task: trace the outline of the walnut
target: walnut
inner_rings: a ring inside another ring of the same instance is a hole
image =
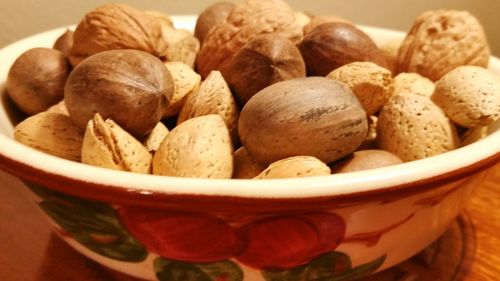
[[[417,18],[412,28],[403,43],[399,51],[397,60],[396,73],[407,72],[416,72],[434,81],[439,80],[442,76],[458,66],[467,65],[474,65],[483,67],[487,67],[491,52],[483,28],[478,20],[468,12],[464,11],[443,10],[427,11]]]
[[[235,53],[248,42],[256,36],[261,34],[278,33],[296,43],[302,38],[302,30],[296,19],[294,12],[287,3],[281,0],[248,0],[235,8],[229,16],[227,22],[213,28],[206,37],[203,45],[199,53],[197,63],[198,70],[202,77],[206,77],[211,71],[217,69],[227,76],[228,67]]]
[[[84,59],[89,56],[103,51],[117,49],[134,49],[147,52],[159,57],[163,57],[166,49],[166,43],[162,36],[162,29],[159,20],[139,10],[123,4],[107,4],[97,8],[85,15],[84,19],[78,25],[74,33],[74,43],[70,55],[70,61],[73,66],[77,65]]]

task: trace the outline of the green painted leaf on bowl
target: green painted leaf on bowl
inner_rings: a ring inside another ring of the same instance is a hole
[[[361,265],[350,270],[343,275],[333,279],[332,281],[345,281],[358,280],[362,277],[364,277],[374,272],[384,263],[386,257],[385,255],[371,262]]]
[[[213,263],[189,263],[177,261],[173,261],[162,258],[157,258],[154,262],[154,268],[156,273],[156,277],[161,281],[239,281],[243,280],[243,272],[236,264],[230,261],[224,261]]]
[[[144,247],[134,238],[123,229],[117,217],[115,210],[110,206],[106,204],[77,198],[29,184],[30,188],[44,200],[38,204],[42,210],[58,224],[63,230],[67,232],[76,240],[91,250],[106,257],[123,261],[136,262],[140,262],[146,259],[148,253]]]
[[[339,252],[330,252],[319,257],[313,260],[308,264],[285,270],[265,270],[262,272],[266,281],[308,281],[312,280],[317,281],[341,281],[356,280],[373,272],[382,265],[386,257],[384,256],[372,262],[353,268],[352,269],[350,258],[346,254]]]

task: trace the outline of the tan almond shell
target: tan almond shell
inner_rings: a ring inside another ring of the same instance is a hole
[[[444,10],[435,10],[431,11],[427,11],[417,18],[399,50],[397,64],[397,73],[406,72],[416,72],[434,81],[439,80],[442,76],[458,66],[467,65],[474,65],[487,67],[491,53],[482,25],[473,15],[466,11]]]
[[[233,149],[228,129],[220,116],[213,114],[190,119],[180,124],[171,131],[160,145],[153,158],[153,174],[159,175],[183,177],[196,178],[211,178],[230,179],[233,173]]]
[[[162,35],[162,27],[159,21],[154,17],[127,5],[114,3],[100,6],[85,15],[85,16],[75,29],[74,36],[74,41],[69,58],[72,65],[75,66],[87,57],[102,51],[117,49],[134,49],[147,52],[159,57],[163,57],[167,46]]]
[[[379,66],[371,62],[354,62],[338,68],[331,72],[327,77],[328,78],[335,79],[348,85],[357,97],[361,103],[368,116],[370,116],[379,111],[380,109],[390,97],[393,91],[392,80],[392,74],[390,70]]]
[[[252,155],[248,151],[244,146],[242,146],[234,152],[233,158],[234,160],[234,164],[233,179],[251,179],[259,175],[265,168],[264,166],[260,165]]]
[[[314,157],[310,156],[294,156],[274,162],[271,164],[254,179],[267,179],[290,178],[310,177],[317,176],[326,176],[331,174],[330,168],[324,163],[320,160]]]
[[[414,94],[393,96],[386,104],[380,112],[377,127],[377,142],[379,148],[395,154],[406,162],[424,158],[450,151],[458,147],[459,142],[454,124],[446,117],[443,111],[428,98]]]
[[[393,78],[393,85],[394,89],[393,91],[393,95],[404,94],[415,94],[427,97],[431,97],[435,89],[435,85],[432,81],[425,77],[424,77],[417,73],[401,73]]]
[[[229,64],[234,54],[255,36],[262,34],[277,33],[297,43],[302,39],[302,29],[296,20],[294,12],[288,4],[281,0],[247,0],[233,9],[226,22],[214,27],[207,35],[198,55],[197,64],[198,71],[203,78],[207,77],[212,70],[219,70],[226,76]]]
[[[17,125],[14,129],[14,139],[19,142],[38,150],[56,156],[66,159],[79,162],[81,155],[81,150],[83,139],[83,130],[75,124],[68,115],[51,112],[43,112],[29,117]]]
[[[441,107],[449,118],[458,125],[469,128],[475,128],[489,125],[500,118],[500,76],[489,70],[480,67],[472,66],[462,66],[451,71],[436,82],[436,88],[431,98],[435,103]]]
[[[239,113],[239,110],[228,85],[219,71],[212,71],[208,77],[202,82],[198,90],[189,95],[182,108],[179,115],[177,124],[180,124],[185,121],[192,118],[205,115],[214,114],[220,115],[229,129],[233,140],[237,137],[237,125]]]
[[[93,119],[89,120],[86,129],[82,149],[82,163],[100,167],[137,173],[151,173],[151,168],[152,157],[149,152],[141,143],[110,119],[104,121],[100,115],[96,114]]]
[[[165,65],[167,69],[171,75],[174,83],[174,92],[164,112],[163,117],[172,117],[178,115],[186,100],[189,94],[197,91],[200,85],[201,81],[201,76],[195,72],[192,68],[184,63],[180,62],[166,62]]]
[[[196,59],[200,48],[200,43],[198,39],[189,31],[184,29],[177,29],[165,26],[163,26],[162,29],[163,37],[167,44],[167,48],[165,52],[165,61],[178,61],[190,66],[193,69],[195,66]]]
[[[467,130],[464,134],[460,136],[461,140],[461,142],[460,146],[462,147],[473,143],[480,140],[497,131],[500,130],[500,119],[498,119],[498,120],[491,124],[492,125],[476,128],[471,128]]]
[[[47,109],[47,112],[57,113],[69,116],[69,113],[65,103],[64,100],[63,100],[58,103],[52,106]]]
[[[143,142],[144,147],[150,152],[155,152],[168,134],[169,133],[169,129],[161,122],[159,122],[152,130],[145,140]]]

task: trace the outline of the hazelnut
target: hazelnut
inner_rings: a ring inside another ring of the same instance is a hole
[[[360,61],[369,61],[386,68],[385,59],[373,40],[366,34],[351,24],[340,22],[330,22],[318,26],[305,36],[299,47],[307,67],[308,74],[312,76],[325,76],[335,69],[348,63]]]
[[[254,94],[266,87],[277,82],[306,76],[305,64],[297,47],[288,39],[282,36],[274,34],[266,34],[255,37],[236,53],[229,68],[228,82],[241,104],[245,104]]]
[[[157,58],[148,53],[135,50],[113,50],[104,52],[91,56],[76,67],[69,76],[65,89],[65,102],[70,115],[74,122],[83,128],[95,113],[100,113],[104,119],[110,118],[127,131],[139,138],[147,135],[161,119],[166,101],[171,100],[174,90],[173,80],[163,63]]]
[[[205,38],[212,28],[226,22],[230,14],[236,6],[236,4],[229,2],[217,2],[208,7],[198,15],[194,33],[195,37],[199,39],[200,43],[204,42]]]
[[[74,32],[68,29],[67,29],[55,42],[52,48],[60,51],[64,54],[66,58],[69,58],[71,49],[73,44],[73,36]]]
[[[249,100],[241,112],[238,126],[238,130],[241,141],[248,151],[260,163],[264,165],[289,157],[302,155],[315,157],[326,163],[330,163],[351,153],[363,142],[366,137],[368,128],[366,114],[356,97],[346,85],[338,81],[320,77],[306,77],[279,82],[260,91]]]
[[[84,58],[103,51],[119,49],[133,49],[147,52],[159,57],[163,57],[167,46],[162,35],[162,27],[159,21],[153,16],[149,15],[144,12],[123,4],[106,4],[97,8],[85,15],[84,19],[78,25],[74,33],[74,43],[71,50],[70,61],[74,67],[78,65]]]
[[[70,71],[70,67],[63,53],[57,50],[45,48],[35,48],[27,51],[17,58],[11,67],[8,74],[6,86],[9,96],[22,111],[30,115],[45,111],[50,107],[63,99],[66,80]]]

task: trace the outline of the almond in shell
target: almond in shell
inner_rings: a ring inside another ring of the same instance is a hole
[[[73,161],[80,161],[82,143],[83,139],[83,130],[74,123],[69,116],[62,114],[50,112],[42,112],[26,119],[17,125],[14,130],[14,139],[19,142],[33,148],[49,154]]]
[[[239,113],[239,110],[227,83],[222,75],[219,71],[213,71],[201,84],[199,90],[189,95],[178,117],[178,124],[195,117],[212,114],[218,114],[222,118],[229,129],[234,141],[237,136],[237,125]]]
[[[183,177],[198,178],[216,178],[227,179],[231,178],[233,171],[233,149],[228,129],[220,116],[213,114],[190,119],[180,124],[169,133],[156,152],[153,158],[153,174],[159,175]]]
[[[256,159],[248,152],[244,146],[242,146],[234,152],[234,169],[233,178],[238,179],[250,179],[255,177],[259,175],[266,167],[258,163]]]
[[[192,68],[184,63],[180,62],[168,62],[164,64],[171,75],[174,83],[174,91],[173,96],[165,98],[170,99],[168,105],[165,109],[163,117],[172,117],[178,115],[188,96],[190,94],[197,91],[200,85],[201,81],[201,76],[195,72]]]
[[[152,157],[148,150],[137,140],[119,126],[111,119],[104,121],[99,114],[95,114],[94,118],[89,121],[86,128],[82,149],[82,163],[100,167],[137,173],[150,173]]]
[[[414,94],[393,96],[386,104],[380,112],[377,127],[377,135],[379,148],[393,153],[406,162],[421,159],[450,151],[458,147],[459,143],[455,127],[440,108],[432,102],[429,98]]]
[[[297,178],[302,177],[325,176],[330,175],[331,172],[329,167],[324,163],[320,160],[314,157],[310,156],[296,156],[283,159],[275,162],[271,164],[254,179]]]

